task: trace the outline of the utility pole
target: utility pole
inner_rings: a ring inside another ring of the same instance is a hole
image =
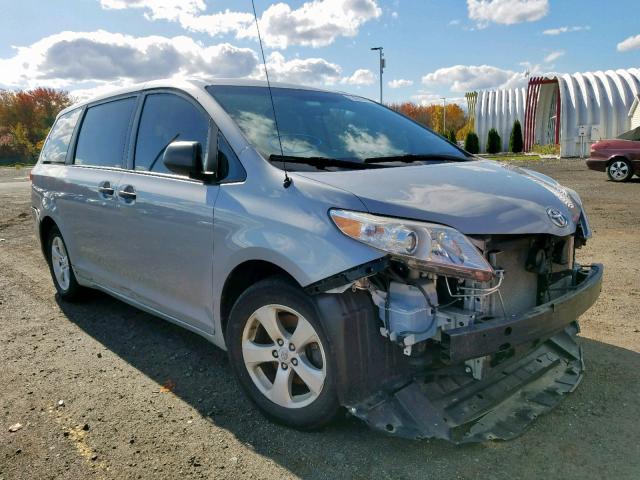
[[[380,91],[380,103],[383,104],[383,72],[386,65],[386,61],[384,57],[383,51],[383,47],[374,47],[370,50],[379,52],[379,69]]]
[[[443,134],[446,135],[446,97],[441,97],[441,98],[443,101]]]

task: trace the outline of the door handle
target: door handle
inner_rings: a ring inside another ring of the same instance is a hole
[[[122,187],[118,192],[118,195],[122,198],[126,200],[135,200],[137,196],[136,192],[133,186],[129,185]]]
[[[98,187],[98,192],[108,196],[112,196],[114,194],[115,190],[111,186],[110,182],[106,181],[101,183],[100,183]]]

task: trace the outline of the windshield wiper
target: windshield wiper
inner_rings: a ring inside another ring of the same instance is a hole
[[[317,156],[309,157],[282,155],[273,154],[269,156],[269,161],[274,162],[282,162],[298,164],[306,164],[322,168],[325,167],[336,167],[356,169],[362,169],[379,168],[383,166],[371,165],[361,161],[337,159]]]
[[[418,161],[465,161],[468,159],[463,156],[444,154],[403,154],[401,155],[374,157],[366,158],[363,163],[372,164],[378,163],[397,162],[411,163]]]

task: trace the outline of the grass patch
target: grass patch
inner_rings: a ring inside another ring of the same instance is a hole
[[[528,155],[522,154],[504,153],[506,154],[488,155],[479,155],[483,158],[491,160],[508,162],[529,161],[537,161],[541,158],[537,155]]]

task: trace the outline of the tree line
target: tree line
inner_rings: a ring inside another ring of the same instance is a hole
[[[477,154],[480,150],[480,144],[478,136],[473,130],[473,122],[458,104],[450,104],[445,107],[437,104],[427,105],[420,105],[410,102],[403,103],[394,103],[387,105],[392,109],[401,113],[437,132],[454,143],[460,141],[464,142],[464,149],[470,153]],[[509,141],[509,151],[513,153],[521,153],[523,149],[523,134],[520,122],[516,120],[512,128]],[[492,154],[502,152],[502,140],[497,130],[493,127],[488,133],[486,141],[486,152]],[[444,117],[446,112],[446,122]]]
[[[410,102],[392,103],[387,106],[392,109],[426,126],[452,141],[464,140],[470,128],[469,120],[465,112],[459,105],[454,103],[446,105],[446,109],[443,105],[434,104],[428,105],[421,105]]]
[[[45,139],[58,113],[72,103],[72,99],[68,92],[49,88],[37,88],[30,90],[16,91],[0,90],[0,163],[28,163],[36,161]]]

